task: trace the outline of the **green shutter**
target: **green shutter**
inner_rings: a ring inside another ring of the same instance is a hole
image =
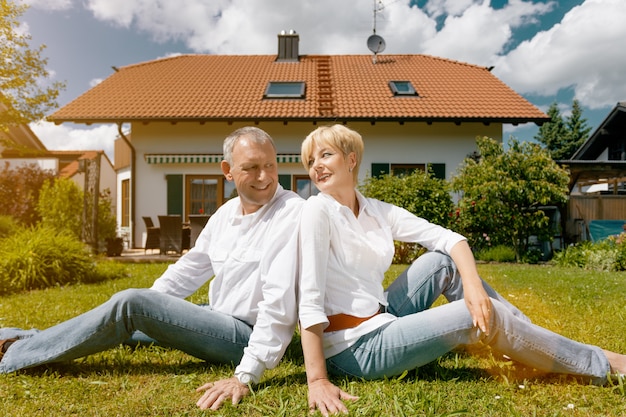
[[[291,175],[287,174],[281,175],[279,173],[278,177],[280,185],[286,190],[291,190],[292,187],[291,182]]]
[[[445,163],[430,163],[429,165],[430,171],[431,169],[433,173],[435,178],[442,179],[446,179],[446,174]]]
[[[183,174],[176,174],[174,175],[166,175],[167,189],[167,215],[183,215]]]
[[[372,178],[378,178],[386,174],[390,174],[390,164],[388,163],[372,163],[371,168],[371,174]]]

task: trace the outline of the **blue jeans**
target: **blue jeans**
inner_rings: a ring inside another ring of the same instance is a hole
[[[201,359],[211,362],[236,364],[240,361],[253,328],[244,322],[227,315],[214,311],[208,306],[199,306],[188,301],[147,289],[128,289],[115,294],[105,303],[81,315],[44,330],[23,330],[11,328],[0,329],[0,339],[16,337],[20,338],[6,352],[0,364],[0,373],[6,373],[43,364],[70,360],[106,350],[130,341],[154,341],[161,346],[175,348]]]
[[[571,340],[531,323],[529,319],[484,282],[485,289],[492,300],[492,318],[490,335],[486,335],[476,328],[464,301],[461,279],[452,260],[445,254],[430,252],[420,257],[388,287],[389,312],[396,315],[398,319],[360,338],[353,346],[326,360],[329,373],[336,375],[349,375],[367,379],[391,377],[426,364],[458,347],[483,342],[499,352],[521,363],[545,372],[564,373],[587,377],[597,384],[604,383],[610,370],[608,359],[600,348]],[[442,294],[450,303],[431,308],[432,303]]]

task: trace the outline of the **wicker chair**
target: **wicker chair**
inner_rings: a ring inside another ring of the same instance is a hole
[[[194,247],[197,239],[199,235],[202,231],[207,223],[211,215],[189,215],[190,231],[190,247]]]
[[[154,226],[152,219],[148,216],[142,217],[145,224],[147,233],[146,240],[144,248],[144,253],[149,249],[160,249],[160,228]]]
[[[182,218],[180,215],[168,215],[166,216],[158,216],[160,228],[160,254],[166,254],[171,251],[174,251],[178,254],[182,254],[183,249],[189,249],[189,240],[190,236],[188,228],[183,229]]]

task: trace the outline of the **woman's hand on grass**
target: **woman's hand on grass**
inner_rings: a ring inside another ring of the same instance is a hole
[[[349,400],[353,401],[358,399],[358,397],[350,395],[339,388],[326,379],[318,379],[308,384],[308,399],[309,409],[312,414],[318,408],[324,417],[331,414],[344,413],[348,413],[348,410],[342,400]]]
[[[202,410],[206,410],[208,409],[215,410],[219,409],[224,402],[231,397],[233,405],[238,404],[242,398],[249,394],[250,390],[248,385],[243,384],[235,377],[231,378],[207,383],[197,389],[197,392],[205,391],[201,398],[197,401],[196,405]]]

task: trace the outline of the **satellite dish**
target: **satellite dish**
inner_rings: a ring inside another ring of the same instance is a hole
[[[374,34],[367,39],[367,46],[369,50],[375,54],[377,54],[384,51],[386,45],[384,40],[381,36]]]

